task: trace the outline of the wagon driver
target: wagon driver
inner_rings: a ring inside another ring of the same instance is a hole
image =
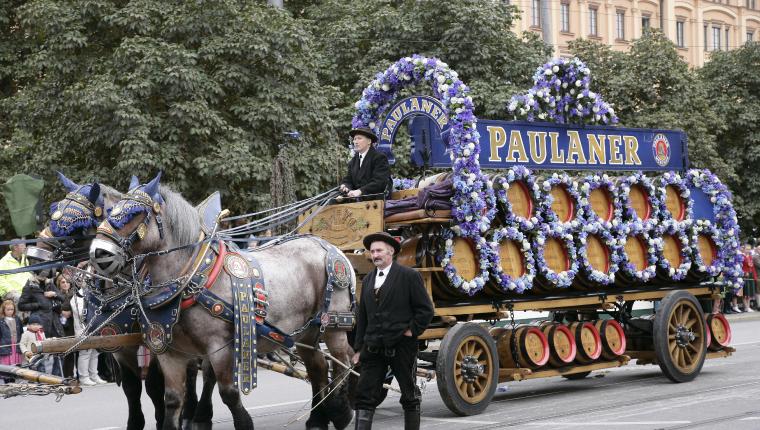
[[[383,194],[387,197],[390,193],[392,186],[389,164],[386,156],[373,146],[379,139],[369,127],[354,128],[349,133],[353,142],[355,154],[348,164],[348,172],[341,182],[339,190],[348,197],[359,197],[363,195]]]
[[[400,402],[404,410],[405,429],[420,429],[420,393],[416,386],[416,366],[418,347],[418,336],[423,333],[432,320],[434,313],[433,306],[419,273],[412,269],[394,262],[393,258],[400,250],[400,244],[388,233],[381,232],[367,235],[363,241],[364,247],[370,251],[372,262],[377,267],[364,278],[357,318],[354,363],[361,363],[361,371],[357,388],[355,429],[370,430],[375,409],[382,399],[382,389],[388,366],[390,366],[401,390]]]

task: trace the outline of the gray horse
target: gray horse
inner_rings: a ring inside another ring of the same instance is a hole
[[[195,209],[177,193],[160,186],[160,174],[146,185],[132,186],[122,201],[116,204],[110,215],[101,225],[90,249],[91,263],[100,273],[108,276],[120,270],[136,256],[158,251],[173,250],[167,253],[150,255],[144,257],[152,285],[164,285],[188,275],[191,260],[196,260],[203,229],[202,221]],[[267,323],[286,333],[294,333],[294,340],[304,345],[316,345],[320,339],[325,342],[332,355],[348,366],[352,353],[345,331],[328,328],[320,335],[320,328],[307,325],[322,309],[327,289],[326,257],[328,249],[341,255],[340,251],[314,237],[298,237],[273,246],[265,247],[243,257],[253,257],[258,261],[268,294]],[[241,402],[240,393],[234,382],[233,325],[213,315],[202,306],[195,304],[181,311],[179,319],[171,332],[171,344],[158,358],[164,372],[166,388],[164,429],[177,429],[185,388],[185,368],[189,356],[203,356],[211,363],[219,385],[220,396],[231,411],[236,429],[253,429],[253,421]],[[339,384],[339,390],[328,386],[328,367],[323,355],[303,346],[297,346],[298,355],[305,363],[314,395],[311,415],[305,424],[307,428],[326,429],[330,421],[340,430],[349,425],[353,414],[348,402],[346,384]],[[233,277],[225,262],[225,269],[207,289],[229,304],[233,303]],[[346,289],[334,289],[328,310],[332,312],[350,312],[352,305],[351,293]],[[257,354],[265,354],[280,347],[268,338],[260,337],[257,347]],[[355,286],[354,270],[348,265],[351,289]],[[336,371],[335,382],[344,380]],[[333,392],[329,397],[323,398],[327,392]],[[310,327],[298,333],[301,327]]]
[[[32,264],[54,261],[65,257],[76,256],[88,251],[97,226],[105,217],[106,212],[122,198],[122,193],[106,185],[97,182],[79,185],[62,174],[58,173],[59,180],[68,193],[64,199],[51,204],[51,220],[47,227],[38,235],[38,243],[27,248],[27,256]],[[126,396],[129,410],[127,425],[127,430],[140,430],[144,428],[145,420],[141,408],[141,396],[142,386],[137,359],[137,346],[128,346],[112,354],[119,365],[120,375],[120,384]],[[198,428],[205,426],[210,427],[212,414],[211,403],[211,393],[214,383],[213,372],[204,368],[204,394],[199,402],[195,389],[198,370],[198,364],[188,366],[188,386],[183,413],[186,422],[193,420]],[[146,391],[154,404],[157,427],[162,427],[164,414],[164,389],[163,376],[157,362],[153,360],[145,381]],[[52,269],[38,271],[38,276],[53,277]],[[44,239],[73,236],[73,238],[65,241],[49,241]]]

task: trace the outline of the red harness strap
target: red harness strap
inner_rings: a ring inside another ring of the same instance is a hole
[[[212,287],[216,280],[223,265],[224,259],[227,253],[225,245],[223,241],[219,241],[219,248],[217,257],[213,267],[205,284],[204,283],[204,288],[209,289]],[[182,300],[180,307],[183,311],[188,308],[195,304],[196,301],[194,296],[189,297],[189,298]]]

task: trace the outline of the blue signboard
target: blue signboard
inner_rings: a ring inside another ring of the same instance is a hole
[[[551,123],[486,120],[478,120],[477,129],[480,136],[480,168],[495,169],[521,165],[534,169],[601,170],[683,171],[688,167],[687,140],[685,132],[660,129],[644,129],[603,126],[564,125]],[[432,167],[451,167],[451,157],[443,140],[448,138],[448,119],[440,102],[436,99],[424,96],[412,96],[402,100],[392,107],[380,128],[380,149],[390,154],[394,137],[403,119],[414,117],[409,126],[414,145],[412,159],[417,164]]]

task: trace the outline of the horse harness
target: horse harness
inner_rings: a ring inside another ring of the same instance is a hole
[[[173,281],[156,288],[150,288],[148,277],[142,282],[148,293],[141,294],[139,302],[126,307],[123,302],[131,297],[128,293],[105,302],[99,300],[93,295],[88,295],[85,316],[93,314],[102,321],[107,317],[112,319],[100,331],[100,335],[141,331],[145,345],[158,354],[165,352],[172,343],[172,332],[182,310],[198,304],[213,316],[234,325],[234,385],[247,395],[257,385],[256,349],[257,339],[264,338],[288,349],[295,345],[294,336],[311,327],[319,327],[321,333],[327,328],[350,330],[354,327],[355,286],[351,283],[350,264],[338,250],[320,238],[311,236],[327,251],[326,261],[327,283],[321,310],[294,333],[287,333],[266,321],[268,304],[268,296],[262,269],[253,252],[239,250],[236,245],[217,239],[202,241],[206,234],[211,234],[222,204],[216,192],[197,208],[202,221],[201,244],[190,265],[189,280],[183,282],[184,274]],[[352,303],[351,312],[328,311],[335,288],[349,290]],[[233,303],[228,302],[210,290],[223,270],[230,277]],[[123,312],[114,317],[107,313],[125,307]],[[98,327],[98,321],[93,321],[90,326]]]

